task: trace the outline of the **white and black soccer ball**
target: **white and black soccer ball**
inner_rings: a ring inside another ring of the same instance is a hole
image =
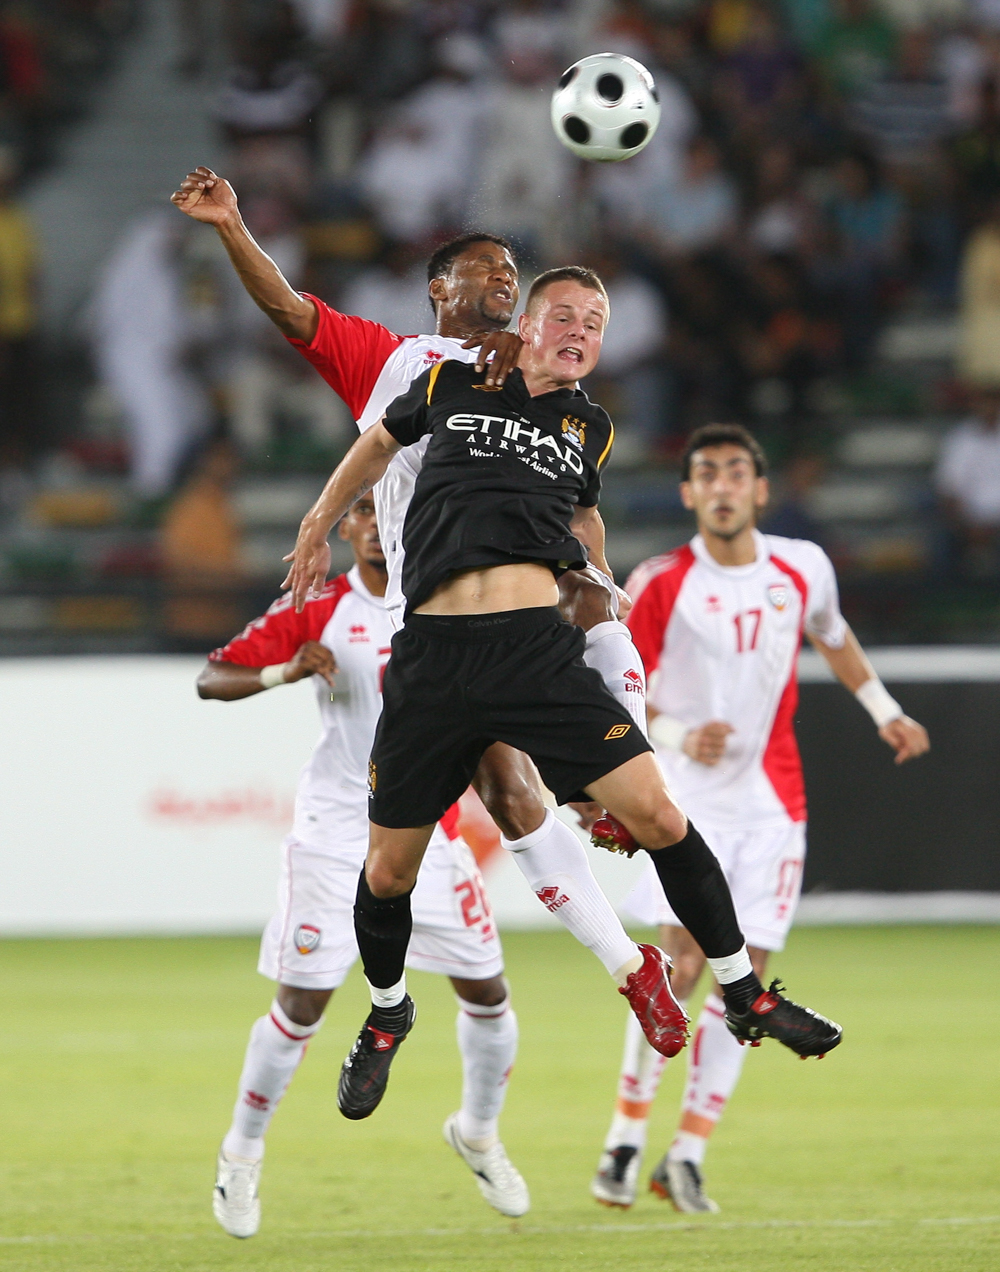
[[[637,154],[649,143],[659,123],[660,107],[654,80],[648,69],[630,56],[605,52],[583,58],[564,72],[553,95],[551,113],[554,129],[560,141],[582,159],[601,162],[621,161]]]

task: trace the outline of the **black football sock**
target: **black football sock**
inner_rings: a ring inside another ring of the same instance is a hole
[[[708,958],[722,958],[740,951],[744,943],[727,882],[718,861],[690,820],[687,833],[683,839],[670,846],[649,852],[669,903],[680,922],[692,935]]]
[[[720,986],[726,1007],[738,1014],[745,1014],[763,991],[763,987],[756,973],[752,972],[738,980]]]
[[[378,898],[373,895],[368,885],[364,869],[361,870],[354,911],[355,931],[366,977],[373,987],[387,989],[397,985],[403,977],[405,958],[412,929],[411,892],[393,898]],[[406,999],[393,1007],[374,1007],[373,1012],[377,1018],[377,1027],[399,1033],[406,1023]]]

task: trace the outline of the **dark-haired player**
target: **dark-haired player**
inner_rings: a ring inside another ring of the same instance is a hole
[[[505,332],[518,297],[518,272],[508,244],[496,235],[472,232],[441,246],[430,259],[427,291],[436,316],[434,335],[400,336],[375,323],[340,313],[316,298],[295,292],[242,224],[233,187],[204,167],[189,173],[171,200],[185,214],[215,227],[248,293],[348,405],[362,432],[376,422],[393,399],[406,390],[414,378],[445,359],[474,364],[485,373],[480,395],[485,404],[492,400],[522,347],[518,334]],[[655,1035],[658,1001],[669,1007],[669,991],[662,971],[644,959],[597,884],[584,849],[572,830],[546,809],[537,771],[527,758],[497,744],[484,757],[474,782],[526,881],[572,933],[596,955],[620,988],[632,977],[630,1001],[644,1012],[645,1027]],[[561,581],[561,603],[565,616],[586,630],[586,658],[644,729],[644,680],[640,660],[625,627],[617,621],[618,594],[612,583],[592,569],[568,572]],[[397,453],[374,492],[389,572],[386,609],[401,616],[402,525],[426,443],[422,441]],[[312,582],[321,590],[329,568],[329,549],[317,554]],[[591,561],[609,574],[601,546]],[[493,348],[497,355],[488,366],[485,359]]]
[[[246,1050],[232,1122],[219,1151],[213,1209],[218,1222],[231,1236],[254,1236],[260,1221],[258,1186],[268,1125],[322,1020],[330,999],[358,957],[352,918],[357,878],[368,844],[366,783],[369,752],[381,706],[380,686],[394,628],[383,601],[387,575],[371,496],[357,502],[340,524],[340,535],[351,544],[356,564],[297,612],[286,596],[213,655],[197,680],[201,698],[233,701],[312,676],[324,729],[299,779],[293,828],[283,842],[279,905],[263,935],[258,969],[279,985],[269,1011],[254,1023]],[[471,1169],[484,1199],[506,1216],[518,1217],[529,1209],[528,1189],[498,1139],[498,1122],[517,1049],[518,1029],[503,971],[502,949],[475,860],[459,834],[455,808],[434,829],[414,900],[414,936],[406,959],[411,966],[449,976],[458,1000],[457,1037],[463,1064],[462,1105],[445,1123],[445,1137]]]
[[[868,710],[899,764],[928,750],[927,734],[890,698],[841,615],[833,566],[817,544],[758,533],[754,523],[768,496],[764,454],[748,430],[730,423],[704,426],[693,434],[682,458],[681,497],[697,520],[697,533],[688,545],[640,564],[627,583],[635,602],[627,619],[649,675],[650,735],[671,791],[698,824],[725,871],[757,975],[763,980],[770,951],[782,950],[799,897],[805,851],[806,801],[793,720],[797,702],[796,664],[803,630],[841,681]],[[717,986],[703,1007],[689,1057],[679,1134],[652,1174],[651,1189],[685,1212],[717,1210],[703,1190],[701,1168],[708,1139],[738,1081],[746,1053],[727,1029]],[[604,1204],[626,1207],[633,1203],[650,1110],[665,1060],[646,1046],[639,1030],[628,1028],[615,1114],[591,1191]],[[661,925],[661,944],[674,957],[674,990],[686,1002],[704,969],[704,954],[667,902],[654,871],[649,867],[626,904],[641,922]]]
[[[650,852],[671,903],[700,942],[722,987],[731,1024],[749,1037],[775,1036],[801,1054],[820,1054],[840,1042],[840,1027],[784,999],[765,995],[752,967],[721,869],[701,837],[670,798],[644,733],[583,660],[584,634],[560,618],[555,578],[582,564],[595,534],[601,468],[612,448],[612,423],[576,384],[596,366],[608,313],[607,293],[592,271],[569,267],[536,278],[518,328],[526,347],[499,395],[484,397],[482,375],[469,366],[447,361],[422,375],[349,452],[301,529],[287,583],[303,604],[331,526],[352,502],[378,481],[400,447],[429,439],[403,529],[405,621],[394,640],[371,763],[370,850],[358,887],[355,922],[373,1009],[342,1071],[337,1101],[348,1116],[367,1117],[381,1100],[393,1056],[412,1026],[416,1010],[406,991],[403,964],[411,927],[410,896],[433,824],[470,781],[486,748],[500,740],[531,756],[556,798],[564,803],[580,791],[609,810]],[[686,1038],[687,1017],[673,1001],[666,1054],[679,1052]],[[392,1047],[377,1046],[388,1034]]]

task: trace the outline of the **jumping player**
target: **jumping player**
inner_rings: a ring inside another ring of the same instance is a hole
[[[682,459],[681,499],[695,513],[698,533],[687,546],[639,565],[627,584],[635,602],[628,619],[650,680],[650,734],[671,790],[702,828],[729,881],[756,974],[763,980],[770,952],[783,949],[799,895],[805,851],[806,802],[793,721],[797,700],[796,663],[803,630],[844,685],[859,698],[901,763],[928,750],[926,730],[906,716],[885,690],[839,611],[835,574],[828,558],[815,543],[759,534],[754,522],[768,495],[763,451],[744,427],[723,424],[706,426],[693,433]],[[697,1022],[677,1138],[652,1173],[651,1189],[683,1212],[718,1210],[704,1192],[701,1169],[708,1139],[737,1083],[746,1053],[724,1025],[725,1009],[715,986]],[[591,1191],[604,1204],[627,1207],[633,1204],[651,1104],[665,1064],[629,1022],[615,1114]],[[661,925],[661,943],[674,959],[673,985],[680,1000],[690,997],[705,965],[704,954],[666,901],[654,871],[649,868],[626,904],[640,921]]]
[[[219,1152],[213,1210],[222,1228],[236,1237],[255,1234],[261,1213],[257,1190],[267,1126],[321,1022],[330,998],[357,958],[352,912],[358,874],[368,849],[367,774],[369,752],[381,706],[380,685],[394,628],[383,602],[387,574],[370,496],[357,502],[341,524],[339,534],[353,546],[355,567],[333,580],[298,613],[285,597],[224,647],[213,652],[197,683],[200,697],[232,701],[312,675],[323,725],[322,736],[300,777],[293,829],[283,844],[278,908],[264,932],[258,970],[279,985],[271,1010],[252,1026],[231,1126]],[[445,1122],[445,1137],[473,1171],[484,1198],[504,1215],[519,1217],[529,1209],[528,1190],[497,1137],[497,1122],[517,1048],[518,1030],[503,973],[502,952],[479,871],[467,845],[458,835],[454,808],[434,827],[413,900],[414,926],[407,964],[450,976],[459,1004],[457,1031],[464,1072],[462,1107]]]
[[[428,294],[435,313],[436,335],[400,336],[375,323],[341,314],[316,298],[295,292],[242,224],[233,187],[204,167],[189,173],[171,200],[190,217],[214,226],[250,296],[347,403],[363,432],[418,375],[446,359],[475,364],[485,375],[480,396],[500,390],[522,347],[518,334],[505,332],[518,297],[517,269],[508,245],[495,235],[470,233],[436,250],[428,265]],[[661,1008],[669,1019],[670,996],[660,955],[642,954],[626,932],[593,876],[585,850],[573,831],[546,809],[537,770],[527,757],[498,743],[483,758],[474,783],[523,875],[541,900],[557,896],[556,914],[567,928],[596,955],[643,1019],[654,1046],[667,1045],[656,1037]],[[643,667],[626,628],[617,619],[618,595],[596,540],[592,561],[603,570],[568,571],[560,581],[560,603],[565,617],[586,630],[585,660],[602,673],[609,688],[645,729]],[[402,525],[426,443],[419,442],[396,455],[374,493],[389,568],[386,607],[401,617]],[[329,569],[329,551],[318,556],[312,581],[321,589]]]
[[[378,1106],[393,1056],[413,1025],[414,1006],[406,991],[403,964],[411,927],[410,896],[433,825],[469,782],[486,747],[499,740],[531,755],[556,798],[565,802],[582,791],[616,816],[650,852],[671,903],[701,944],[722,985],[731,1026],[750,1036],[775,1036],[801,1054],[820,1054],[840,1043],[840,1027],[783,998],[765,996],[751,964],[721,869],[704,842],[670,798],[645,736],[583,659],[584,633],[560,619],[556,575],[584,563],[594,532],[602,466],[614,440],[611,421],[576,385],[597,363],[608,313],[607,293],[593,272],[573,266],[544,273],[534,282],[518,327],[526,346],[499,394],[484,399],[482,373],[453,361],[425,371],[351,449],[301,528],[287,582],[297,603],[304,602],[335,519],[380,479],[398,449],[430,437],[403,528],[405,623],[394,639],[371,763],[370,850],[358,886],[354,920],[374,1006],[340,1075],[339,1106],[362,1117]],[[686,1015],[674,1004],[669,1052],[676,1053],[686,1041]],[[374,1040],[388,1033],[393,1047],[377,1051]]]

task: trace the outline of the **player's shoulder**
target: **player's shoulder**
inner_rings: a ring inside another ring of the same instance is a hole
[[[811,540],[790,538],[783,536],[767,534],[764,537],[771,559],[777,564],[784,563],[805,573],[812,573],[818,570],[833,569],[832,562],[822,547]]]
[[[318,634],[329,620],[343,598],[351,592],[351,585],[347,575],[343,574],[329,580],[320,592],[308,595],[301,613],[296,611],[292,593],[288,591],[275,600],[263,615],[251,621],[237,639],[246,639],[254,632],[273,627],[285,626],[306,629]]]
[[[445,357],[435,362],[420,380],[427,385],[427,397],[428,405],[441,403],[443,399],[453,399],[457,395],[468,398],[471,403],[473,397],[478,399],[487,388],[485,384],[486,371],[476,371],[472,361]],[[472,393],[473,389],[481,392]]]
[[[413,378],[446,361],[452,361],[463,364],[475,361],[478,349],[463,349],[461,340],[455,338],[439,336],[435,334],[421,334],[402,338],[392,357],[395,362],[406,366]]]
[[[635,602],[641,593],[651,586],[673,588],[679,586],[685,576],[695,562],[694,554],[690,544],[686,543],[669,552],[657,555],[647,559],[634,568],[627,581],[625,589]]]

